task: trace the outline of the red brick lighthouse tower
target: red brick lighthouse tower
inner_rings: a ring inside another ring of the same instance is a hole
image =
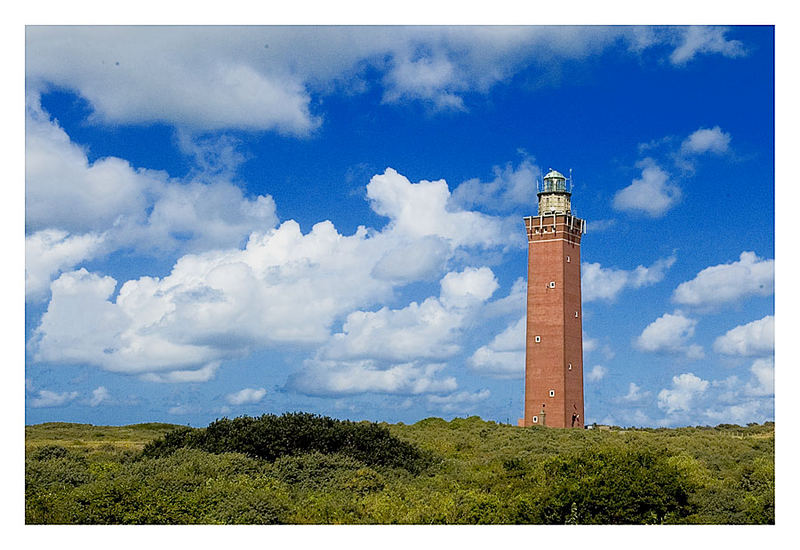
[[[557,171],[551,169],[544,177],[542,186],[538,193],[538,215],[524,218],[528,241],[528,281],[524,418],[518,423],[523,426],[542,426],[566,428],[584,428],[584,416],[580,258],[580,240],[586,228],[586,221],[571,215],[571,184],[567,190],[567,179]]]

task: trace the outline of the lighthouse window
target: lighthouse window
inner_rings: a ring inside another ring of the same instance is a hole
[[[572,371],[570,370],[572,370],[572,365],[570,362],[568,365],[568,370]]]
[[[578,311],[575,311],[575,318],[578,318],[579,316]]]
[[[555,288],[556,284],[554,281],[551,281],[549,284],[549,288]]]
[[[532,422],[534,423],[538,423],[538,416],[533,416],[532,418]]]
[[[540,341],[541,343],[541,337],[537,335],[536,337],[535,335],[535,342],[539,343]]]
[[[555,390],[549,390],[549,397],[554,397],[555,395]]]
[[[569,263],[570,263],[570,257],[568,254],[566,257],[566,262]]]

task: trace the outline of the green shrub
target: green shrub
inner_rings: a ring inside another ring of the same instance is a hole
[[[537,497],[526,512],[534,523],[563,524],[568,522],[587,524],[640,524],[674,522],[690,514],[692,510],[688,502],[693,486],[668,459],[665,453],[651,451],[604,449],[599,451],[585,451],[574,456],[550,458],[542,467],[543,478]]]
[[[373,423],[344,421],[306,413],[288,413],[281,416],[265,415],[256,418],[243,416],[232,420],[225,418],[213,422],[205,429],[180,428],[171,432],[149,444],[143,449],[143,456],[150,457],[164,456],[182,447],[201,449],[212,453],[235,452],[272,461],[282,456],[311,452],[344,454],[369,465],[401,467],[417,473],[431,463],[431,457],[412,444],[395,437],[386,428]]]
[[[49,460],[55,458],[62,458],[68,455],[68,451],[65,447],[57,445],[46,445],[36,449],[30,453],[29,458],[36,461]]]

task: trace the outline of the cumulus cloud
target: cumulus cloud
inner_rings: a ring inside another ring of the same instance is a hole
[[[445,181],[413,184],[390,168],[383,174],[373,178],[367,190],[373,207],[391,218],[382,232],[360,228],[351,236],[340,235],[330,222],[320,222],[305,236],[295,221],[286,222],[276,229],[252,234],[244,249],[226,249],[182,256],[166,278],[143,277],[123,283],[116,294],[117,281],[82,269],[62,274],[51,286],[51,301],[29,345],[36,361],[88,363],[109,370],[141,375],[148,380],[160,382],[203,381],[212,378],[220,361],[240,356],[256,348],[287,343],[317,345],[327,342],[332,322],[355,310],[336,346],[341,356],[353,357],[364,334],[389,334],[379,324],[403,329],[431,343],[429,358],[450,354],[454,349],[450,331],[458,330],[466,309],[487,301],[498,285],[489,268],[468,268],[443,277],[441,297],[397,311],[370,312],[356,311],[391,296],[393,288],[405,280],[372,276],[387,251],[416,240],[434,238],[447,246],[448,256],[460,247],[488,247],[502,245],[502,223],[490,216],[447,208],[448,189]],[[387,335],[385,352],[400,360],[402,352]],[[485,225],[484,233],[454,229],[462,224],[472,225]],[[424,223],[414,224],[420,214],[412,207],[425,203]],[[427,332],[438,326],[441,333]]]
[[[451,308],[462,308],[481,303],[489,299],[499,286],[493,272],[487,267],[474,268],[469,267],[460,272],[448,272],[441,281],[441,302]]]
[[[109,157],[89,161],[86,151],[72,142],[62,128],[45,113],[34,97],[26,106],[26,292],[28,299],[43,299],[52,277],[83,262],[123,248],[132,248],[141,253],[182,252],[240,246],[252,231],[274,227],[277,222],[274,201],[268,196],[245,197],[238,186],[217,176],[185,181],[171,180],[165,173],[134,168],[124,159]]]
[[[513,283],[508,295],[490,302],[485,305],[481,312],[485,319],[508,315],[514,315],[524,313],[527,293],[527,281],[519,276]]]
[[[417,239],[401,241],[394,247],[387,251],[375,265],[372,271],[374,277],[399,283],[423,280],[439,274],[443,269],[451,253],[451,247],[446,240],[436,236],[427,236]]]
[[[114,157],[103,158],[90,162],[84,149],[72,142],[66,132],[42,110],[37,97],[29,98],[26,105],[25,162],[26,200],[25,208],[26,230],[56,228],[73,233],[101,232],[111,227],[120,217],[138,219],[148,206],[148,192],[164,183],[164,173],[134,169],[127,161]]]
[[[608,372],[607,368],[601,365],[596,365],[591,369],[587,375],[587,380],[591,382],[596,382],[602,380],[606,376]]]
[[[38,397],[34,398],[30,401],[30,406],[34,408],[57,407],[65,405],[78,397],[78,391],[58,393],[48,390],[38,390]]]
[[[490,268],[467,268],[458,272],[449,272],[440,281],[440,297],[429,297],[420,303],[412,302],[404,308],[393,310],[385,307],[375,312],[357,311],[348,314],[341,331],[332,335],[328,341],[318,349],[314,359],[306,362],[304,368],[294,374],[290,380],[289,387],[308,394],[336,395],[374,391],[386,393],[440,393],[455,390],[455,380],[451,377],[440,379],[435,376],[443,366],[439,364],[421,364],[426,360],[439,360],[451,357],[461,350],[460,337],[465,324],[474,318],[498,286]]]
[[[704,356],[703,348],[696,344],[692,344],[688,341],[693,337],[697,320],[685,316],[680,310],[671,314],[666,313],[646,327],[635,342],[636,347],[642,351],[656,353],[682,354],[691,359],[698,359]]]
[[[213,379],[220,365],[220,361],[212,361],[201,367],[197,368],[170,370],[166,372],[146,372],[141,374],[140,378],[146,381],[160,383],[177,383],[200,382],[205,382]]]
[[[40,230],[25,237],[25,290],[26,300],[40,300],[45,298],[52,278],[61,271],[70,269],[79,263],[92,258],[101,250],[104,240],[104,236],[92,233],[81,235],[69,235],[66,231],[54,229]]]
[[[651,267],[639,266],[632,270],[625,270],[614,268],[604,268],[598,263],[583,263],[581,267],[581,289],[583,302],[588,302],[596,300],[604,300],[613,301],[624,288],[638,288],[655,284],[663,280],[666,272],[675,262],[675,256],[659,259]]]
[[[111,400],[111,395],[108,389],[103,386],[99,386],[99,387],[92,391],[92,396],[89,400],[89,406],[95,407],[103,403]]]
[[[752,376],[752,380],[745,386],[745,393],[749,395],[758,396],[770,396],[774,395],[774,360],[771,358],[756,359],[750,369]]]
[[[277,221],[274,202],[270,196],[244,197],[240,189],[227,180],[215,177],[203,182],[191,180],[185,182],[170,179],[162,172],[135,168],[122,158],[106,157],[90,162],[85,150],[72,142],[64,130],[43,111],[34,98],[26,106],[26,231],[56,229],[74,234],[102,233],[117,246],[138,246],[146,249],[189,250],[236,246],[253,230],[273,227]]]
[[[642,388],[633,382],[630,382],[629,387],[628,393],[624,396],[620,398],[622,401],[629,402],[640,402],[650,396],[651,392],[647,391],[642,391]]]
[[[167,410],[168,414],[179,416],[193,414],[199,412],[199,407],[193,405],[187,404],[179,404],[171,407]]]
[[[704,407],[700,407],[699,403],[695,403],[696,408],[690,413],[698,417],[704,417],[708,422],[717,423],[731,423],[742,424],[750,422],[763,422],[774,418],[774,360],[770,358],[755,359],[750,368],[750,380],[743,384],[737,376],[731,376],[724,380],[712,381],[712,386],[718,390],[717,396],[703,396]]]
[[[494,337],[488,344],[477,349],[468,360],[468,365],[477,372],[501,378],[520,378],[524,375],[525,359],[525,343],[526,317],[523,316]]]
[[[389,230],[408,239],[417,239],[433,236],[445,240],[453,246],[472,245],[490,246],[505,245],[512,241],[510,235],[519,233],[498,219],[477,212],[450,208],[448,205],[451,195],[445,180],[431,181],[423,180],[417,183],[413,183],[393,169],[387,168],[384,174],[374,176],[367,186],[367,196],[374,211],[380,215],[390,218]]]
[[[710,129],[702,128],[694,132],[684,140],[681,146],[681,152],[685,154],[700,154],[709,152],[719,154],[729,151],[728,150],[731,138],[730,134],[723,132],[718,125]]]
[[[471,410],[479,403],[489,398],[490,390],[484,389],[474,392],[463,391],[442,396],[438,395],[428,395],[426,399],[429,405],[444,412],[463,412]]]
[[[691,26],[675,28],[680,34],[680,42],[668,59],[675,65],[683,65],[687,63],[699,54],[707,54],[714,53],[733,58],[742,56],[746,54],[744,46],[740,41],[726,39],[727,29],[719,27],[709,27]]]
[[[329,397],[333,396],[352,395],[371,392],[388,394],[413,395],[432,393],[450,393],[457,389],[457,382],[453,376],[437,377],[438,373],[444,368],[444,364],[421,364],[416,362],[397,364],[382,368],[371,360],[347,361],[332,361],[311,359],[304,362],[303,368],[300,372],[291,374],[286,384],[288,388],[308,395]]]
[[[260,402],[266,394],[266,390],[263,388],[245,388],[239,391],[229,394],[226,397],[227,402],[233,405],[253,404]]]
[[[314,97],[327,95],[341,89],[357,94],[378,85],[384,103],[421,102],[435,110],[465,110],[469,94],[483,94],[528,66],[535,65],[548,77],[563,61],[584,59],[621,44],[634,55],[649,49],[675,48],[670,58],[673,64],[683,64],[700,54],[738,55],[737,42],[727,40],[723,29],[698,27],[655,29],[636,27],[474,27],[212,27],[59,27],[33,26],[26,31],[26,84],[35,91],[55,86],[76,91],[90,103],[93,121],[108,124],[162,123],[196,131],[228,129],[269,130],[292,136],[306,136],[320,125],[322,117],[311,108]],[[375,83],[366,78],[367,71],[377,71],[380,76]]]
[[[767,296],[772,294],[774,290],[774,260],[759,258],[755,253],[746,251],[741,253],[739,260],[730,263],[711,266],[700,271],[694,279],[680,284],[673,293],[672,300],[680,304],[701,307],[715,307],[731,302],[738,301],[748,296]]]
[[[662,389],[658,395],[658,407],[670,414],[677,412],[685,412],[690,410],[694,404],[695,400],[705,392],[709,385],[709,382],[698,377],[691,373],[684,373],[676,376],[672,378],[672,387],[668,389]]]
[[[766,411],[763,403],[757,400],[750,399],[745,401],[717,408],[708,408],[702,411],[702,415],[710,421],[718,423],[741,424],[757,421],[763,422],[772,417],[772,414]]]
[[[515,168],[509,163],[502,167],[495,166],[493,170],[494,178],[491,182],[483,182],[476,178],[465,181],[456,187],[451,196],[451,202],[463,208],[469,208],[482,207],[489,211],[503,212],[513,210],[519,207],[535,207],[537,200],[536,181],[541,175],[541,169],[533,164],[532,160],[526,158]]]
[[[583,333],[582,340],[583,350],[585,354],[589,354],[600,351],[607,360],[614,359],[615,353],[608,344],[604,343],[603,344],[596,338],[592,338]]]
[[[661,217],[679,201],[682,195],[681,190],[678,186],[670,182],[669,174],[659,167],[655,160],[649,157],[636,164],[642,170],[640,178],[636,179],[628,186],[616,192],[613,201],[613,207],[617,210],[643,213],[654,218]]]
[[[456,340],[464,322],[468,317],[470,307],[478,305],[488,299],[498,286],[493,273],[488,267],[476,268],[466,268],[460,272],[449,272],[441,281],[441,294],[439,298],[430,297],[421,303],[413,302],[406,307],[398,310],[391,310],[385,307],[376,312],[358,311],[348,314],[341,332],[333,335],[329,343],[320,349],[321,356],[328,359],[345,359],[370,358],[391,361],[406,361],[414,359],[441,359],[451,356],[461,350]]]
[[[733,328],[715,340],[713,346],[714,351],[729,355],[754,356],[761,356],[773,353],[774,349],[774,316],[768,315],[761,319]]]
[[[704,380],[690,372],[673,377],[671,387],[662,389],[658,394],[657,405],[667,415],[658,422],[662,425],[673,425],[681,423],[731,423],[742,424],[750,422],[763,422],[774,418],[774,367],[772,358],[755,360],[750,368],[751,377],[747,383],[743,383],[738,376],[733,375],[721,380]]]

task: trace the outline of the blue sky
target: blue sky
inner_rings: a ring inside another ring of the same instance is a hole
[[[178,28],[28,27],[26,34],[25,422],[73,421],[112,425],[154,420],[202,426],[217,417],[302,410],[344,418],[412,422],[427,417],[472,415],[513,424],[522,413],[526,253],[522,216],[535,214],[535,181],[551,167],[574,175],[573,208],[589,222],[582,248],[586,421],[630,426],[668,426],[758,422],[774,419],[774,47],[772,27],[186,27]]]

